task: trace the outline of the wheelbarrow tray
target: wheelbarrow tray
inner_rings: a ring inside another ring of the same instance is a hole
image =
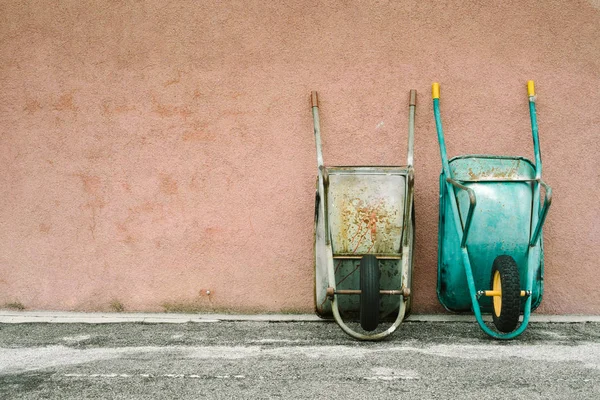
[[[315,292],[317,313],[323,317],[332,317],[331,302],[327,301],[328,274],[327,267],[331,257],[325,244],[325,218],[328,219],[337,290],[356,289],[360,287],[360,260],[364,254],[373,254],[378,258],[381,273],[380,282],[380,290],[400,289],[404,283],[409,287],[412,264],[412,236],[409,256],[410,260],[410,268],[404,282],[401,272],[403,234],[413,235],[414,226],[412,222],[405,233],[403,229],[407,212],[407,197],[412,203],[412,196],[406,196],[410,192],[408,175],[413,168],[405,167],[376,167],[353,166],[349,167],[326,167],[328,178],[327,200],[317,197],[315,221],[315,267],[316,283]],[[401,299],[399,296],[381,296],[380,305],[380,314],[384,319],[387,315],[394,317],[393,312],[398,310]],[[359,312],[361,296],[339,296],[339,306],[346,316]],[[320,207],[320,201],[327,201],[327,207]]]
[[[541,302],[543,290],[543,277],[544,263],[542,246],[529,247],[531,231],[537,224],[537,215],[532,214],[532,203],[539,200],[534,198],[535,165],[529,160],[522,157],[510,157],[487,155],[465,155],[452,158],[449,162],[449,167],[455,180],[475,191],[477,202],[472,219],[469,233],[466,243],[476,288],[487,289],[490,285],[491,271],[494,259],[499,255],[508,255],[514,258],[519,270],[520,280],[523,285],[527,280],[528,268],[534,268],[531,306],[534,310]],[[448,192],[447,178],[442,170],[440,177],[440,199],[438,261],[438,283],[437,292],[439,300],[446,309],[456,312],[471,311],[473,306],[466,280],[466,273],[461,252],[460,239],[457,233],[449,196],[456,195],[460,215],[463,227],[469,207],[469,196],[465,190],[455,190],[455,194]],[[480,303],[483,312],[491,312],[491,298],[481,298]],[[533,251],[533,263],[528,266],[528,251]],[[521,308],[526,305],[523,299]]]

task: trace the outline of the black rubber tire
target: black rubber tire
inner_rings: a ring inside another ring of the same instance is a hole
[[[360,287],[361,291],[360,300],[360,323],[362,328],[366,331],[372,331],[376,329],[379,323],[379,308],[380,296],[379,292],[380,278],[380,274],[379,263],[377,259],[374,255],[366,255],[362,257],[360,264]]]
[[[502,255],[495,258],[493,263],[490,286],[493,288],[494,280],[494,276],[497,270],[500,276],[502,293],[501,300],[500,315],[496,315],[496,309],[492,305],[492,310],[493,322],[497,330],[501,332],[511,332],[515,330],[519,321],[521,300],[520,293],[520,279],[517,264],[511,256]]]

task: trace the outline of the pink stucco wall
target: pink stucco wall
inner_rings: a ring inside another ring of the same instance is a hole
[[[437,208],[440,162],[429,93],[431,81],[442,83],[442,108],[449,154],[486,153],[532,156],[525,81],[535,79],[545,180],[554,187],[554,200],[545,231],[546,268],[545,297],[540,313],[600,313],[600,209],[598,205],[600,182],[600,14],[598,1],[416,1],[231,1],[52,1],[0,1],[0,8],[0,306],[69,310],[228,310],[240,312],[291,311],[308,312],[313,309],[313,221],[316,162],[309,101],[310,89],[320,92],[325,164],[405,164],[408,89],[418,89],[415,166],[417,237],[414,285],[414,312],[441,312],[436,297]]]

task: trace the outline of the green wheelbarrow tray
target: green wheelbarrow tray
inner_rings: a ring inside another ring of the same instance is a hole
[[[544,268],[542,227],[551,202],[551,190],[541,179],[541,167],[533,86],[532,81],[529,85],[530,106],[536,163],[521,157],[485,155],[464,155],[447,160],[439,110],[439,86],[433,86],[434,110],[443,166],[440,178],[440,197],[438,259],[438,281],[437,294],[442,305],[450,311],[459,312],[473,311],[482,330],[494,338],[507,339],[516,337],[526,329],[530,314],[542,301]],[[482,319],[481,313],[492,313],[496,330],[490,329]],[[544,205],[540,211],[540,186],[545,189]],[[523,313],[521,325],[517,327],[520,317]]]
[[[466,243],[476,288],[486,288],[490,283],[492,265],[497,255],[510,255],[519,267],[519,282],[527,282],[530,229],[532,221],[533,188],[535,179],[535,166],[525,158],[478,155],[458,156],[449,161],[451,172],[454,179],[474,191],[476,202]],[[448,192],[446,185],[446,176],[442,170],[440,177],[440,209],[438,255],[438,297],[443,306],[451,311],[458,312],[470,311],[472,306],[469,288],[465,284],[466,271],[462,259],[460,238],[456,231],[450,196],[455,194]],[[533,262],[530,266],[535,278],[531,289],[532,309],[536,309],[541,301],[543,286],[543,259],[541,246],[536,246],[531,249]],[[468,191],[458,190],[456,196],[461,221],[466,220],[470,205]],[[489,297],[481,297],[479,303],[483,312],[491,312],[492,302]],[[524,301],[520,311],[524,311]]]
[[[324,167],[322,157],[317,94],[312,94],[312,107],[317,154],[318,174],[315,210],[315,304],[317,313],[324,318],[334,318],[341,328],[352,337],[362,340],[376,340],[384,338],[396,330],[410,309],[410,287],[412,271],[412,252],[414,240],[413,188],[413,140],[416,91],[411,91],[409,110],[409,145],[407,166],[368,166]],[[343,320],[359,316],[361,329],[354,329]],[[387,329],[377,329],[380,319],[393,321]]]

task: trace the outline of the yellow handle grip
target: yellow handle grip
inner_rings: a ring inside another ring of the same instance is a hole
[[[435,99],[439,99],[440,95],[440,87],[439,83],[435,82],[432,85],[432,98]]]
[[[534,82],[533,80],[529,80],[527,83],[527,88],[528,96],[535,96],[535,91]]]

